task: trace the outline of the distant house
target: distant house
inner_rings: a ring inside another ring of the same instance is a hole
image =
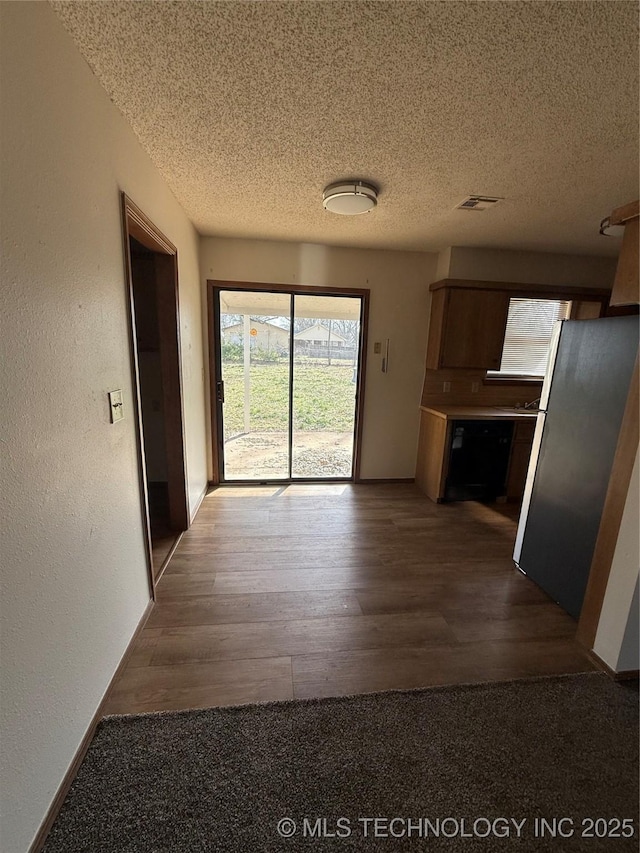
[[[330,338],[330,347],[344,347],[348,346],[348,341],[334,330],[329,331],[329,327],[319,323],[314,323],[311,327],[295,334],[294,338],[296,342],[301,342],[303,346],[310,347],[328,347]]]
[[[287,349],[289,345],[289,331],[272,323],[251,319],[250,326],[250,347],[268,350],[280,350]],[[244,335],[244,323],[237,323],[222,330],[222,337],[225,342],[242,344]]]

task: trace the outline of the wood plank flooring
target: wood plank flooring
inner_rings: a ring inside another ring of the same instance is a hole
[[[412,485],[300,485],[284,487],[220,487],[206,496],[194,525],[184,536],[158,584],[156,606],[108,700],[106,713],[133,713],[362,692],[593,670],[593,665],[575,640],[576,622],[514,568],[511,558],[518,510],[511,506],[472,503],[434,505]]]

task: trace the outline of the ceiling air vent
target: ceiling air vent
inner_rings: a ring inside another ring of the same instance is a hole
[[[455,209],[477,210],[479,211],[488,209],[503,199],[496,197],[491,197],[474,195],[467,198],[457,205]]]

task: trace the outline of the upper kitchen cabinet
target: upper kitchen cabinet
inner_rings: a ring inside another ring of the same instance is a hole
[[[635,201],[613,211],[609,218],[609,225],[624,225],[624,234],[610,302],[610,306],[626,306],[639,304],[640,300],[638,272],[639,252],[639,216],[640,212],[639,202]]]
[[[455,368],[492,370],[499,368],[504,342],[509,304],[509,293],[492,290],[447,286],[446,281],[432,286],[431,314],[426,367],[430,369]]]
[[[609,300],[610,290],[572,286],[561,286],[453,279],[443,279],[430,285],[432,297],[426,368],[432,370],[459,369],[463,370],[496,371],[501,368],[510,303],[519,300],[564,301],[570,303],[570,319],[592,319],[603,315]]]

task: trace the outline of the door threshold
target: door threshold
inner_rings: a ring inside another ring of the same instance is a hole
[[[215,485],[215,487],[232,486],[236,487],[241,486],[253,487],[258,486],[274,486],[309,485],[313,484],[322,485],[343,484],[354,483],[356,479],[352,478],[325,478],[327,479],[313,478],[279,479],[275,480],[225,480]]]

